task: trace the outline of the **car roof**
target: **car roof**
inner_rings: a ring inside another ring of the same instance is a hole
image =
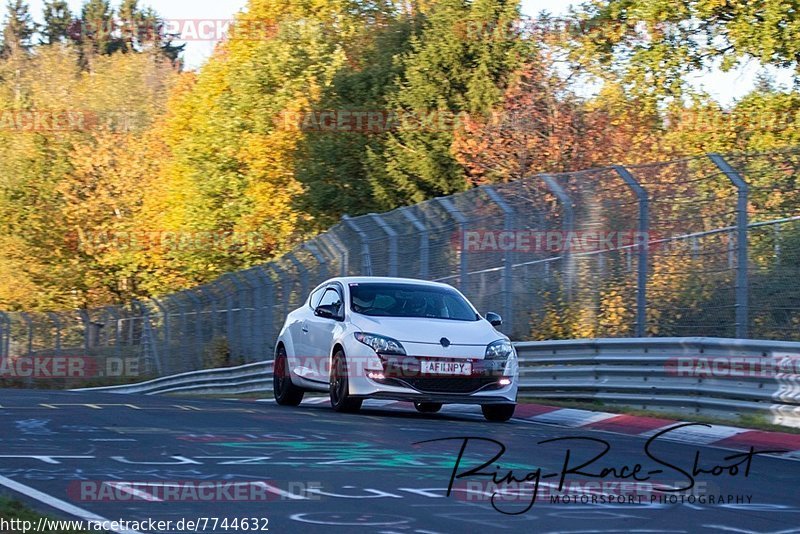
[[[346,285],[349,284],[384,283],[389,283],[412,284],[429,286],[434,287],[442,287],[453,288],[452,286],[442,283],[416,279],[385,277],[371,277],[361,276],[359,277],[340,277],[329,280],[325,283],[338,282]]]

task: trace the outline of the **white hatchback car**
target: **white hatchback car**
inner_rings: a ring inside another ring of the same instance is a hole
[[[497,314],[489,313],[484,319],[461,293],[449,285],[410,279],[360,277],[331,279],[315,288],[302,307],[289,314],[276,343],[274,374],[274,394],[278,404],[298,406],[306,391],[327,391],[335,411],[358,412],[364,399],[371,398],[410,401],[423,413],[437,413],[445,403],[480,404],[484,415],[489,421],[508,421],[515,411],[518,387],[518,363],[515,349],[507,337],[494,328],[503,322]]]

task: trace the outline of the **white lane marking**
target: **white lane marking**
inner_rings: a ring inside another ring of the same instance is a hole
[[[137,484],[128,482],[103,482],[103,484],[122,492],[149,502],[163,502],[161,499],[147,492],[137,489],[136,488]]]
[[[721,425],[711,425],[711,427],[703,426],[690,426],[671,431],[660,438],[666,441],[675,441],[683,443],[697,444],[706,445],[714,443],[748,431],[744,429]],[[664,427],[648,431],[639,435],[642,437],[651,437],[661,431],[676,425],[671,424]]]
[[[82,520],[87,522],[111,524],[111,522],[107,519],[42,492],[3,476],[0,476],[0,485],[21,494]],[[127,529],[112,531],[116,534],[143,534],[134,530]]]
[[[311,397],[304,400],[302,404],[306,404],[317,405],[329,403],[330,401],[329,397]]]
[[[160,502],[164,500],[151,493],[145,491],[146,489],[163,488],[184,488],[186,484],[173,482],[154,482],[143,482],[139,483],[123,482],[105,483],[126,493],[140,497],[147,501]],[[238,487],[255,486],[264,488],[267,492],[292,500],[309,500],[309,498],[294,493],[288,492],[277,487],[262,481],[258,481],[252,482],[248,481],[246,482],[236,482],[230,483],[231,486]]]
[[[556,424],[556,425],[574,428],[580,427],[615,417],[620,414],[615,414],[599,412],[594,412],[586,410],[573,409],[565,408],[528,418],[526,420],[538,423]]]

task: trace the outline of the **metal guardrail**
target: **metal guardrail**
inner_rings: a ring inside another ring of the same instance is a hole
[[[647,410],[668,411],[683,414],[738,416],[755,414],[774,424],[800,428],[800,343],[699,337],[687,338],[600,339],[524,343],[516,344],[521,363],[520,390],[524,395],[540,399],[592,401]]]
[[[604,404],[689,414],[735,416],[758,414],[774,424],[800,428],[800,343],[699,337],[692,338],[597,339],[516,343],[520,364],[520,395],[527,398],[579,401],[599,401]],[[160,394],[181,392],[231,394],[270,390],[272,382],[272,362],[263,362],[239,367],[193,372],[162,378],[139,384],[80,390],[119,393]]]
[[[72,390],[84,392],[88,391],[127,394],[138,394],[151,395],[173,393],[218,394],[236,394],[262,391],[271,389],[272,385],[273,361],[267,361],[236,367],[206,370],[184,373],[172,376],[159,378],[136,384]]]

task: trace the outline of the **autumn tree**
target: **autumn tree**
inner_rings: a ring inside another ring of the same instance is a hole
[[[390,133],[382,153],[371,153],[371,180],[375,197],[383,208],[390,208],[464,190],[468,187],[465,172],[452,153],[455,130],[464,114],[485,115],[500,101],[513,73],[522,63],[527,44],[511,32],[519,18],[519,5],[516,1],[482,0],[467,2],[460,0],[443,0],[432,5],[425,15],[421,30],[412,38],[411,50],[400,58],[403,75],[396,83],[397,88],[388,99],[389,109],[399,117],[396,131]]]
[[[15,55],[20,52],[29,51],[32,45],[32,38],[35,32],[35,26],[32,17],[29,12],[28,4],[23,0],[9,0],[6,6],[7,13],[2,32],[2,47],[0,47],[0,55],[5,56]]]
[[[67,41],[70,33],[70,28],[73,23],[73,17],[66,0],[45,0],[43,10],[43,17],[44,21],[41,31],[43,44],[53,44]]]

